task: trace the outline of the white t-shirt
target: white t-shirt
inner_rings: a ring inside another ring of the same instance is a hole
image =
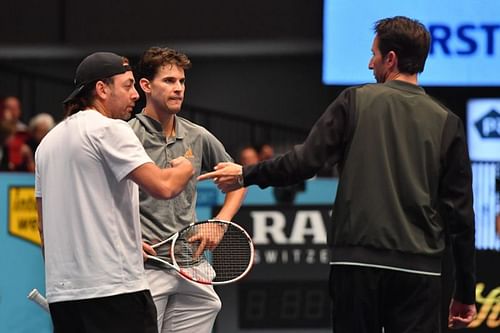
[[[36,196],[42,198],[44,243],[45,249],[46,293],[49,302],[54,302],[102,297],[149,289],[144,275],[137,185],[125,177],[140,165],[152,162],[134,133],[127,123],[121,120],[109,119],[93,109],[79,112],[64,120],[48,133],[36,150]]]

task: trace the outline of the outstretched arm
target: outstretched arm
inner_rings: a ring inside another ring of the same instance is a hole
[[[263,188],[269,186],[282,186],[291,185],[312,177],[322,168],[327,161],[333,165],[341,160],[350,140],[354,128],[355,120],[354,90],[347,89],[332,103],[314,125],[304,143],[296,146],[286,153],[253,165],[243,167],[234,163],[219,163],[214,171],[200,176],[198,180],[212,179],[223,192],[233,191],[244,186],[257,185]]]
[[[212,179],[220,190],[225,193],[238,190],[243,187],[243,183],[242,166],[238,164],[230,162],[221,162],[214,167],[215,171],[206,173],[197,177],[198,181]],[[242,201],[246,192],[240,192],[243,194],[240,194]],[[234,211],[233,216],[239,208],[240,202],[238,206]],[[225,206],[228,199],[226,195]]]
[[[195,172],[190,161],[183,157],[179,157],[171,161],[171,168],[161,169],[152,163],[146,163],[133,170],[128,176],[129,178],[154,197],[160,199],[169,199],[178,195],[184,188]]]

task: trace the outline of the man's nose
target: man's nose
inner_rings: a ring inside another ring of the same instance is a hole
[[[183,84],[179,81],[177,81],[175,85],[175,90],[178,91],[182,91],[183,89]]]
[[[132,101],[133,100],[135,101],[139,99],[139,95],[135,87],[133,87],[132,97]]]

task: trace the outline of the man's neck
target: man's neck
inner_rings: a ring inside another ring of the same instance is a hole
[[[100,101],[96,100],[93,104],[85,108],[84,110],[94,110],[100,113],[106,117],[111,118],[112,118],[110,113],[109,113],[105,107]]]
[[[175,135],[175,115],[164,112],[159,111],[154,108],[150,105],[147,104],[143,111],[145,115],[159,122],[162,126],[165,137],[171,137]]]
[[[418,81],[417,74],[409,74],[397,72],[394,72],[389,74],[385,82],[396,80],[406,82],[411,84],[418,85]]]

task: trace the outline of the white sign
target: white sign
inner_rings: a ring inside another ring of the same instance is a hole
[[[476,161],[500,161],[500,99],[470,99],[467,104],[467,132],[469,152],[471,160]]]

